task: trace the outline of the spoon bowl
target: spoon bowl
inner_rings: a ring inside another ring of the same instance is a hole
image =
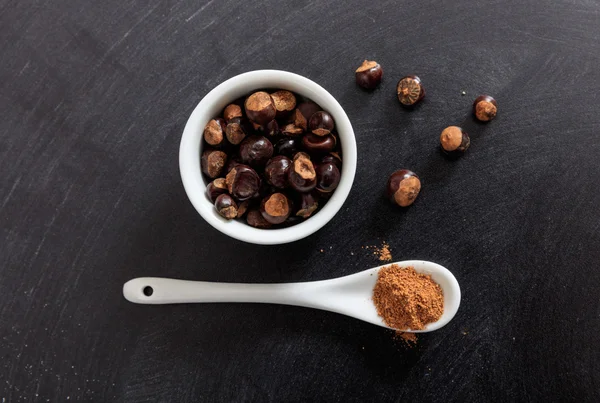
[[[391,263],[346,276],[328,280],[297,283],[271,284],[244,284],[189,281],[163,278],[147,277],[133,279],[124,284],[123,289],[124,297],[131,302],[142,304],[204,303],[223,302],[272,303],[300,306],[335,312],[359,319],[380,326],[389,328],[377,313],[372,297],[379,270]],[[455,315],[460,304],[461,294],[458,282],[449,270],[439,264],[418,260],[395,262],[401,267],[411,266],[419,273],[429,275],[441,287],[444,297],[444,312],[438,321],[430,323],[420,330],[400,329],[405,332],[420,333],[434,331],[446,325]]]

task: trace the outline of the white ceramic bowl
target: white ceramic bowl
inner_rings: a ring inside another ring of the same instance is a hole
[[[187,122],[181,139],[179,158],[180,170],[185,191],[193,205],[203,218],[215,228],[225,234],[242,241],[258,244],[282,244],[292,242],[307,237],[321,228],[340,210],[350,191],[354,179],[357,161],[356,142],[351,124],[344,110],[332,95],[316,83],[302,76],[288,72],[276,70],[259,70],[241,74],[231,78],[217,86],[204,97],[196,107]],[[226,220],[220,216],[205,194],[207,184],[201,173],[200,158],[203,144],[202,140],[204,127],[209,120],[221,114],[224,107],[235,100],[256,90],[265,89],[286,89],[311,99],[333,116],[342,147],[343,161],[340,183],[331,198],[321,210],[301,223],[287,228],[277,229],[258,229],[236,220]]]

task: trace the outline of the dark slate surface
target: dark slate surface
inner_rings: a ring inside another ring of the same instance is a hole
[[[0,402],[128,401],[195,402],[266,401],[600,401],[600,115],[598,111],[600,80],[600,4],[585,0],[528,2],[348,1],[337,5],[303,1],[276,2],[104,1],[99,2],[4,0],[0,2]],[[285,69],[304,75],[327,88],[348,112],[356,132],[360,163],[352,193],[340,213],[321,232],[289,246],[259,247],[230,240],[207,225],[187,201],[178,172],[177,153],[182,129],[191,110],[212,87],[238,73],[261,68]],[[465,295],[455,320],[443,330],[421,337],[417,349],[407,350],[382,329],[330,313],[292,307],[258,305],[136,306],[122,299],[121,284],[133,277],[152,275],[212,281],[272,282],[317,280],[348,274],[379,264],[362,246],[379,244],[388,240],[396,260],[415,258],[436,261],[453,270]],[[424,188],[415,205],[403,212],[393,208],[381,196],[387,174],[398,168],[411,168],[422,177]],[[437,150],[439,131],[449,124],[463,124],[472,136],[472,147],[462,160],[449,162]],[[396,80],[406,74],[419,74],[428,90],[426,102],[414,112],[401,111],[394,94]],[[364,58],[375,58],[385,67],[385,82],[371,95],[356,88],[352,73]],[[495,95],[500,105],[500,117],[489,125],[476,124],[469,115],[470,103],[480,92]]]

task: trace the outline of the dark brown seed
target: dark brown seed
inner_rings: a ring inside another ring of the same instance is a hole
[[[333,192],[337,187],[340,181],[341,177],[340,171],[334,163],[324,163],[318,164],[315,168],[317,179],[316,189],[320,192],[327,193]]]
[[[287,116],[295,109],[296,105],[296,99],[293,93],[289,91],[284,90],[280,90],[271,94],[271,97],[276,110],[276,117],[281,118]]]
[[[213,181],[207,185],[206,191],[208,199],[212,203],[214,203],[217,197],[222,194],[228,191],[226,183],[224,178],[218,178]]]
[[[305,150],[311,154],[324,154],[330,152],[334,150],[336,145],[336,138],[331,134],[324,136],[318,136],[311,133],[307,133],[302,139],[302,143]]]
[[[307,119],[305,117],[299,109],[294,110],[294,122],[293,122],[295,126],[300,128],[304,131],[306,131],[308,127]]]
[[[278,141],[274,146],[274,153],[277,155],[283,155],[289,158],[293,158],[293,156],[299,151],[300,145],[300,138],[285,138]]]
[[[215,206],[219,214],[223,217],[227,219],[232,219],[237,217],[238,213],[237,204],[231,196],[227,194],[221,194],[216,198],[215,202]]]
[[[421,183],[417,175],[412,171],[403,169],[392,173],[387,184],[387,194],[391,201],[391,202],[403,207],[409,206],[414,202],[420,191],[421,187]]]
[[[282,193],[273,193],[262,200],[260,207],[261,214],[265,220],[272,224],[282,224],[289,216],[292,208],[290,200]]]
[[[376,61],[371,61],[365,60],[362,64],[355,72],[355,80],[358,85],[366,89],[372,90],[378,86],[381,81],[383,73],[383,69],[381,67]]]
[[[318,198],[314,194],[314,192],[309,192],[307,193],[301,193],[299,196],[299,209],[295,215],[301,217],[305,219],[309,217],[317,210],[318,206]]]
[[[273,156],[273,144],[264,136],[253,135],[244,139],[240,145],[239,151],[242,162],[254,166],[263,166]]]
[[[229,172],[226,177],[226,183],[230,194],[238,201],[244,201],[258,196],[261,185],[261,180],[258,174],[251,167],[244,165],[238,165]]]
[[[222,119],[219,118],[210,120],[204,129],[203,136],[207,144],[214,146],[218,146],[222,144],[224,139],[225,123]]]
[[[226,135],[227,139],[231,144],[236,145],[240,144],[244,139],[246,135],[244,128],[244,123],[240,117],[235,117],[230,119],[226,127]]]
[[[237,218],[240,218],[244,216],[247,211],[248,207],[249,207],[250,201],[246,200],[238,204],[238,209]]]
[[[268,229],[273,225],[266,221],[259,210],[260,209],[252,209],[248,211],[246,219],[248,224],[253,227],[261,229]]]
[[[312,133],[321,136],[329,135],[334,128],[334,121],[332,116],[328,113],[324,111],[319,111],[312,115],[309,121],[309,128]]]
[[[217,178],[221,173],[225,165],[227,160],[227,156],[224,152],[216,150],[207,150],[202,153],[201,160],[201,168],[204,173],[211,178]]]
[[[225,119],[228,123],[231,119],[240,117],[239,118],[243,117],[243,114],[242,109],[239,105],[235,104],[230,104],[224,109],[223,114],[224,119]]]
[[[440,142],[442,150],[447,154],[453,156],[458,156],[464,153],[468,148],[470,144],[470,139],[467,133],[463,131],[463,129],[457,126],[449,126],[443,130],[440,136]]]
[[[416,76],[406,76],[399,81],[397,85],[397,92],[398,98],[400,102],[403,106],[412,106],[416,104],[423,99],[425,95],[425,91],[423,87],[420,79]]]
[[[338,152],[331,152],[330,153],[326,155],[321,159],[321,163],[333,163],[340,171],[341,173],[342,163],[342,159]]]
[[[261,91],[251,94],[245,101],[245,108],[247,117],[257,124],[262,125],[266,124],[276,118],[276,109],[273,100],[269,94]]]
[[[291,160],[285,156],[281,155],[278,155],[269,160],[266,165],[264,174],[266,179],[267,183],[280,189],[285,189],[288,185],[288,172],[291,168],[292,164]]]
[[[262,130],[265,135],[273,137],[273,136],[277,136],[281,133],[278,122],[276,120],[272,120],[272,121],[261,127]]]
[[[319,105],[311,101],[307,101],[300,103],[297,108],[301,113],[303,115],[307,122],[309,121],[313,114],[320,111],[321,109]]]
[[[295,155],[292,168],[288,173],[288,184],[294,189],[300,192],[307,192],[315,188],[317,182],[315,169],[308,155],[304,153],[300,152]]]
[[[473,108],[473,112],[476,118],[482,122],[486,122],[494,119],[497,113],[497,104],[496,100],[492,97],[488,95],[481,95],[474,101]]]

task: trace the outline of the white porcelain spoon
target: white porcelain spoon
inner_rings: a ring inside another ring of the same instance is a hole
[[[387,328],[382,319],[377,313],[372,299],[373,289],[376,283],[378,271],[383,265],[354,274],[334,279],[310,282],[275,284],[247,284],[189,281],[164,278],[145,277],[132,279],[123,285],[123,296],[131,302],[145,304],[202,303],[227,302],[266,303],[293,305],[318,309],[339,313]],[[400,267],[413,266],[417,272],[430,275],[433,280],[440,285],[444,294],[444,312],[438,321],[428,324],[423,330],[401,330],[417,333],[434,331],[446,325],[455,315],[460,304],[461,296],[459,284],[451,272],[442,266],[431,262],[417,260],[396,262]]]

